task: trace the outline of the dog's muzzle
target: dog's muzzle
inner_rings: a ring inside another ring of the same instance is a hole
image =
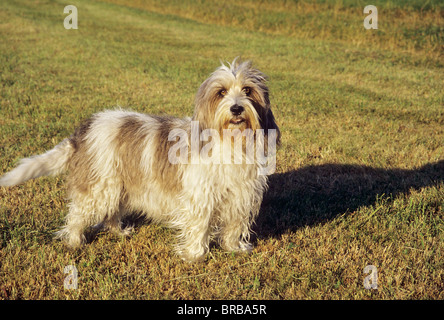
[[[230,107],[230,112],[232,113],[233,117],[230,121],[231,124],[238,125],[244,122],[245,122],[245,118],[240,115],[245,111],[243,110],[245,110],[243,106],[236,105],[232,105],[234,106]]]

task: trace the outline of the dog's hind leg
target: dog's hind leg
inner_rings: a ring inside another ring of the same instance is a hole
[[[89,226],[88,220],[84,218],[88,215],[83,208],[74,203],[69,204],[69,212],[66,218],[66,224],[60,231],[56,232],[56,238],[64,240],[67,245],[72,248],[76,248],[81,246],[86,243],[86,239],[84,233],[85,229]]]
[[[123,205],[119,205],[119,211],[107,218],[104,223],[105,228],[109,229],[110,232],[118,236],[124,237],[128,237],[132,234],[134,229],[133,225],[131,225],[123,227],[122,220],[122,219],[125,215],[126,211]]]
[[[101,180],[100,182],[88,187],[88,192],[77,191],[75,188],[70,190],[70,197],[72,201],[69,205],[69,211],[66,220],[66,225],[60,231],[56,233],[56,238],[64,239],[68,246],[75,248],[83,245],[86,241],[84,231],[89,227],[99,224],[104,224],[109,227],[109,221],[113,221],[112,228],[120,219],[119,203],[120,201],[120,186],[107,180]]]

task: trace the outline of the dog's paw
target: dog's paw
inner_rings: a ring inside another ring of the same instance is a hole
[[[253,247],[252,243],[239,241],[239,242],[234,245],[229,245],[223,244],[222,246],[226,251],[233,252],[242,252],[249,253],[252,251]]]
[[[134,232],[134,226],[131,225],[124,228],[119,227],[117,228],[112,228],[111,231],[114,234],[121,237],[131,237]]]

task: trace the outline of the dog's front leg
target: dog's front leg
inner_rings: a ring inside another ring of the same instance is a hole
[[[177,247],[177,251],[183,260],[193,262],[203,259],[209,248],[210,232],[209,222],[211,217],[211,209],[203,207],[201,202],[199,206],[192,206],[182,215],[179,228],[180,229],[178,246]]]
[[[252,220],[247,216],[239,214],[235,215],[230,214],[222,215],[223,223],[223,227],[220,233],[220,238],[219,240],[223,248],[228,251],[249,252],[253,249],[253,245],[249,242],[250,236],[250,227]]]

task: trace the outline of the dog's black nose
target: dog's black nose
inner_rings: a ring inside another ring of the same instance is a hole
[[[231,111],[233,115],[237,116],[241,114],[244,110],[244,107],[238,105],[234,105],[230,107],[230,111]]]

